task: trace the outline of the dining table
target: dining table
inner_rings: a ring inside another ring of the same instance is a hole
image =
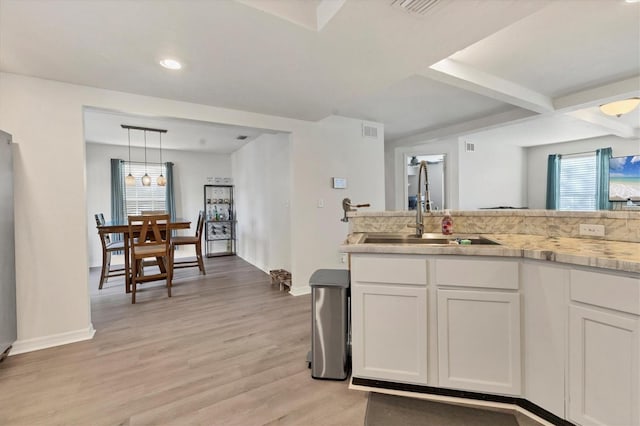
[[[128,221],[126,218],[125,221],[114,221],[106,222],[102,225],[97,225],[97,229],[101,239],[104,234],[121,234],[124,242],[124,259],[125,281],[125,289],[126,293],[131,293],[131,271],[130,264],[129,227]],[[180,218],[174,218],[168,223],[168,227],[171,231],[183,229],[189,229],[191,224],[191,220]],[[131,228],[134,234],[140,231],[142,224],[134,225]],[[158,267],[162,268],[161,263]]]

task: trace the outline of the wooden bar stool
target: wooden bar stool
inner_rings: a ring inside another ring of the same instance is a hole
[[[168,296],[171,297],[172,263],[171,265],[169,218],[168,214],[128,216],[131,275],[131,285],[132,303],[136,304],[136,292],[138,284],[151,281],[166,280]],[[155,274],[142,274],[144,259],[155,258],[158,263],[159,272]]]
[[[123,268],[111,269],[111,253],[124,250],[124,242],[120,241],[116,242],[112,241],[109,233],[105,233],[99,230],[99,235],[102,247],[102,267],[100,276],[99,289],[103,289],[103,284],[111,277],[121,276],[125,275],[125,269]],[[105,224],[104,214],[100,213],[94,215],[97,227]]]
[[[194,236],[180,236],[172,237],[171,242],[171,253],[173,257],[175,254],[175,250],[178,246],[189,245],[195,245],[196,256],[196,260],[189,260],[174,262],[173,261],[174,269],[180,268],[193,267],[197,266],[202,274],[206,276],[203,260],[201,243],[202,233],[205,220],[205,216],[204,211],[200,210],[196,227],[196,232]]]

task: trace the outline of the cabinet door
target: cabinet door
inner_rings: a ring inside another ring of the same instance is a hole
[[[438,289],[438,334],[439,386],[484,392],[519,395],[521,390],[520,335],[520,294],[494,291],[479,291],[445,290]]]
[[[639,362],[640,355],[638,330],[640,319],[625,315],[571,305],[570,310],[569,365],[569,405],[570,419],[581,425],[613,425],[636,426],[640,424],[639,409],[640,404],[639,383],[640,379]]]
[[[569,270],[565,267],[549,266],[537,263],[524,263],[521,268],[522,274],[523,307],[522,318],[524,361],[523,370],[524,376],[523,385],[525,398],[560,417],[565,419],[565,367],[567,355],[568,305],[568,296]]]
[[[352,288],[352,305],[353,375],[357,377],[379,379],[399,382],[427,384],[427,296],[426,287],[415,287],[391,285],[355,284]]]

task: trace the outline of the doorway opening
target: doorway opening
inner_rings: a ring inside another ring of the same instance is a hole
[[[431,210],[442,210],[447,208],[445,178],[446,154],[430,154],[426,155],[414,154],[407,154],[405,157],[405,167],[406,171],[405,176],[406,180],[405,184],[406,192],[405,200],[406,200],[405,208],[409,210],[416,210],[418,203],[417,197],[418,189],[418,173],[421,161],[427,161],[427,179],[429,187],[429,194]],[[423,187],[423,200],[419,200],[424,203],[425,192]]]

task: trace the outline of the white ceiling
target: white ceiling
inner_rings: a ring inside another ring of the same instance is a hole
[[[422,132],[441,132],[471,124],[484,133],[487,125],[521,145],[586,135],[615,134],[625,137],[638,137],[640,115],[606,118],[594,107],[608,100],[640,95],[640,5],[618,0],[442,0],[423,17],[415,17],[392,5],[390,0],[224,0],[210,1],[188,0],[96,0],[85,2],[70,0],[0,0],[0,70],[90,86],[308,120],[319,120],[333,113],[384,123],[387,141]],[[203,149],[199,139],[218,140],[209,132],[220,127],[207,125],[175,142],[186,149]],[[96,115],[94,125],[103,132],[87,127],[87,139],[123,141],[107,129],[111,114]],[[185,67],[178,72],[162,69],[157,62],[167,55],[181,60]],[[166,143],[175,143],[169,139],[180,132],[171,128]],[[498,116],[508,127],[495,128]],[[518,116],[517,126],[507,118]],[[208,150],[219,149],[207,142]]]
[[[168,149],[201,152],[208,152],[216,154],[230,154],[262,134],[267,133],[273,134],[274,132],[266,130],[236,126],[223,125],[192,120],[154,117],[146,117],[109,111],[86,108],[84,114],[85,140],[89,143],[100,143],[105,144],[127,146],[129,142],[127,129],[121,128],[121,124],[158,129],[168,130],[162,136],[162,149]],[[144,147],[144,132],[139,130],[131,130],[131,147]],[[160,143],[160,137],[158,132],[147,132],[147,147],[159,148]],[[248,137],[243,140],[236,139],[240,135]]]

